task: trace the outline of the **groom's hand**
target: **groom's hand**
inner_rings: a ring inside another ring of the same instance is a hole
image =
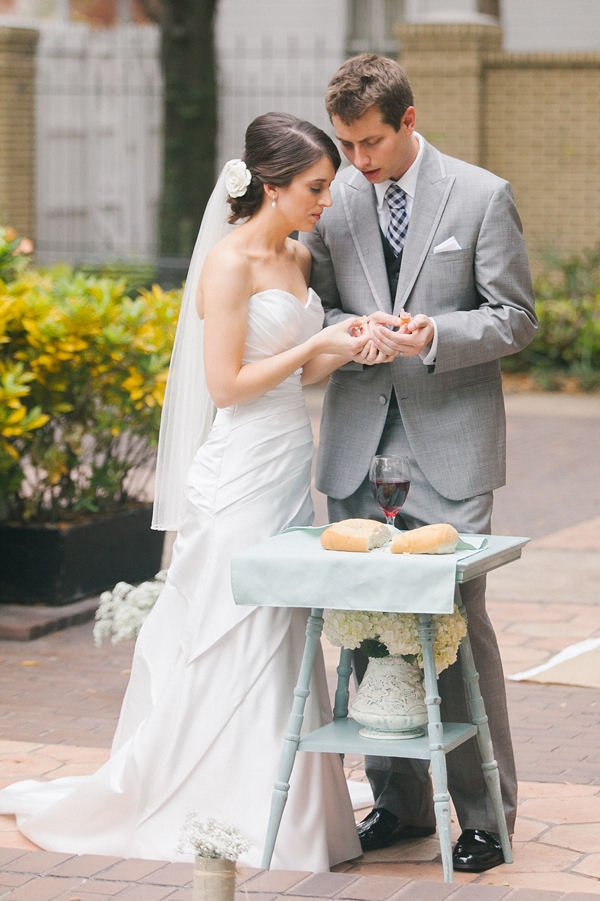
[[[363,350],[353,358],[353,361],[359,363],[367,365],[374,365],[382,363],[387,363],[391,362],[395,359],[395,355],[386,354],[381,352],[374,344],[372,341],[369,341]]]
[[[419,314],[411,318],[409,322],[403,322],[400,318],[381,312],[376,312],[369,317],[369,324],[371,335],[371,341],[380,352],[394,359],[398,356],[412,357],[417,356],[432,342],[435,333],[433,324],[427,316]]]

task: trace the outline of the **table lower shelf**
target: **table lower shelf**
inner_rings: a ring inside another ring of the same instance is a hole
[[[304,737],[300,741],[298,750],[311,752],[334,753],[346,753],[376,756],[398,757],[418,759],[430,759],[431,755],[428,736],[409,739],[370,739],[359,735],[361,725],[349,717],[337,719]],[[444,723],[443,728],[444,733],[443,750],[447,753],[477,734],[477,728],[474,724]]]

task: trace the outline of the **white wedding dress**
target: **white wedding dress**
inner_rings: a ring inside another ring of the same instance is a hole
[[[0,813],[16,813],[19,830],[44,850],[174,860],[183,857],[174,850],[188,811],[236,825],[252,843],[240,862],[260,866],[274,784],[304,644],[306,610],[236,607],[230,588],[230,556],[293,525],[309,525],[313,514],[310,493],[312,438],[298,371],[261,398],[218,411],[210,435],[195,457],[188,477],[185,518],[178,534],[166,585],[138,638],[131,675],[109,761],[91,777],[58,779],[51,783],[20,782],[0,792]],[[274,868],[319,871],[361,854],[352,809],[339,755],[298,754],[273,861]],[[290,293],[277,289],[260,292],[250,298],[244,363],[254,362],[303,342],[322,327],[323,312],[318,297],[310,290],[306,307]],[[319,653],[306,709],[305,728],[315,729],[331,718],[323,662]]]

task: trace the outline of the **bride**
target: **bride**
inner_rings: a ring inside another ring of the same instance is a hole
[[[235,607],[229,576],[231,555],[288,527],[312,523],[310,491],[312,436],[301,385],[318,381],[362,351],[368,337],[349,334],[352,319],[323,330],[320,300],[308,286],[311,259],[307,250],[287,235],[312,230],[330,199],[329,186],[341,161],[333,142],[320,129],[291,115],[270,113],[253,121],[246,132],[245,160],[226,165],[207,208],[186,284],[161,425],[154,527],[178,530],[166,586],[141,631],[109,761],[91,777],[58,779],[50,783],[20,782],[0,792],[0,813],[16,813],[19,830],[44,850],[174,860],[180,831],[189,811],[236,825],[252,843],[241,862],[260,867],[272,793],[303,650],[307,610]],[[298,754],[272,865],[277,868],[321,871],[361,853],[339,755]],[[317,659],[304,727],[316,729],[331,717],[322,656]],[[204,382],[200,317],[204,320]]]

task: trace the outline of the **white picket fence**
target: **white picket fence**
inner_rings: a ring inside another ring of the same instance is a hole
[[[152,260],[157,253],[157,219],[161,185],[162,111],[163,89],[159,57],[160,30],[153,26],[123,25],[113,29],[93,30],[83,24],[69,23],[41,26],[37,55],[36,96],[37,259],[42,263],[62,259],[74,261]]]

